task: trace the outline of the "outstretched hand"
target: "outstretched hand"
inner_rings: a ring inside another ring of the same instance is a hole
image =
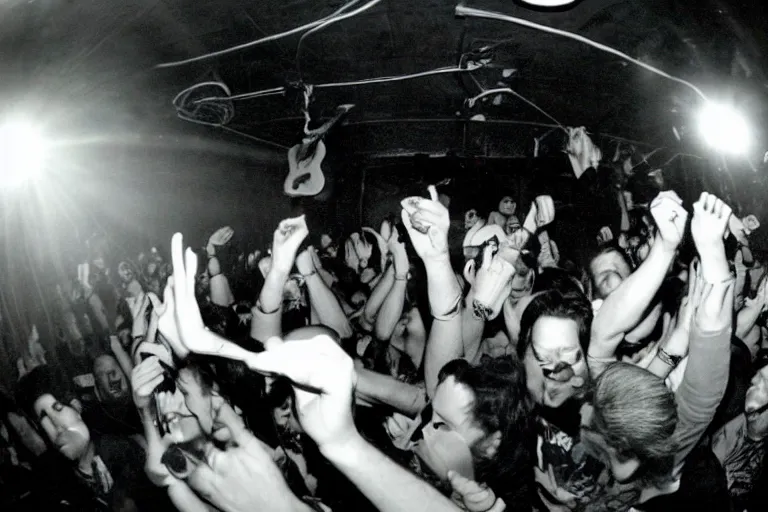
[[[691,231],[701,262],[701,274],[705,281],[711,283],[716,283],[724,281],[731,277],[726,257],[723,238],[728,228],[728,222],[732,215],[731,208],[714,195],[704,192],[693,206],[694,214],[691,226]]]
[[[503,500],[497,499],[494,492],[486,485],[478,483],[465,477],[454,471],[448,471],[448,478],[453,490],[452,500],[458,505],[469,512],[502,512],[506,510],[506,506]]]
[[[688,214],[682,205],[682,201],[678,195],[673,191],[663,191],[658,194],[651,203],[650,210],[658,229],[657,237],[664,248],[670,251],[675,251],[682,241],[685,230]]]
[[[229,430],[234,445],[223,450],[210,445],[206,451],[205,463],[198,464],[186,481],[194,491],[221,510],[227,512],[249,512],[255,510],[268,510],[278,512],[292,512],[301,508],[299,499],[293,495],[267,447],[251,434],[246,428],[241,419],[229,405],[224,403],[217,412],[216,422]]]
[[[291,272],[299,247],[309,233],[305,216],[303,215],[299,217],[286,219],[281,221],[273,235],[272,256],[272,269],[280,271],[286,274]]]
[[[403,209],[401,215],[402,219],[417,253],[424,261],[448,258],[448,232],[450,224],[449,210],[438,200],[438,195],[434,186],[429,186],[430,199],[418,197],[411,197],[404,199],[401,203]]]
[[[336,341],[327,335],[320,335],[311,339],[285,342],[278,338],[270,338],[266,344],[266,351],[258,354],[252,354],[248,362],[249,367],[262,373],[284,375],[293,381],[298,418],[304,430],[317,444],[321,450],[340,446],[358,436],[351,413],[353,390],[356,380],[353,360],[344,352]],[[318,393],[307,391],[308,389],[322,390]]]

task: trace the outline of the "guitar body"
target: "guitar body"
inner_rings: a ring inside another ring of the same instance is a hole
[[[291,197],[311,197],[320,194],[325,187],[326,181],[322,168],[322,164],[326,154],[326,147],[322,140],[318,140],[314,149],[302,159],[301,155],[306,148],[305,144],[298,144],[290,148],[288,155],[289,165],[289,173],[284,182],[284,193]]]

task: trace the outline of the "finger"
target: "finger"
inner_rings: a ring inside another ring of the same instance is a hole
[[[216,420],[223,425],[230,431],[233,441],[242,447],[249,445],[255,438],[246,428],[244,422],[227,402],[224,402],[219,409]]]
[[[493,255],[493,248],[490,244],[485,247],[484,251],[483,256],[482,268],[488,269],[492,263]]]
[[[471,493],[475,493],[483,490],[476,482],[461,475],[457,471],[450,470],[447,475],[450,483],[453,490],[464,496]]]
[[[409,233],[413,233],[413,227],[411,222],[410,215],[406,210],[407,209],[402,209],[401,212],[401,218],[404,225]]]
[[[428,185],[428,190],[430,197],[432,201],[438,201],[439,197],[435,186],[433,185]]]
[[[137,394],[141,396],[149,396],[164,380],[164,375],[160,374],[161,375],[156,375],[146,382],[137,382],[136,385],[137,390]]]
[[[174,286],[175,298],[178,299],[183,296],[185,291],[184,288],[186,284],[183,251],[183,235],[180,233],[176,233],[172,236],[171,246]]]
[[[411,215],[411,221],[417,225],[421,224],[427,227],[436,225],[436,220],[433,215],[430,214],[423,210],[419,210]]]
[[[269,340],[268,351],[254,354],[249,358],[248,365],[253,369],[260,372],[283,375],[291,379],[294,383],[308,388],[321,389],[325,382],[317,382],[316,366],[320,363],[319,359],[328,358],[335,364],[339,364],[339,358],[353,367],[352,359],[342,353],[341,359],[334,353],[342,350],[329,336],[319,335],[311,339],[294,341],[286,344],[280,340]]]
[[[187,248],[185,256],[185,268],[187,280],[186,286],[186,290],[187,294],[191,293],[195,288],[195,281],[198,264],[197,255],[191,248]]]

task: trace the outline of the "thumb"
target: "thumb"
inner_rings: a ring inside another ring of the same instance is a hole
[[[236,442],[239,446],[243,446],[254,438],[252,434],[247,430],[243,421],[234,410],[227,402],[223,402],[216,417],[216,420],[227,428],[230,432],[232,436],[232,440]]]
[[[450,470],[447,475],[450,483],[453,490],[464,496],[470,493],[481,491],[480,485],[476,482],[465,477],[453,470]]]
[[[501,498],[497,498],[492,508],[487,511],[488,512],[505,512],[506,508],[506,504],[505,503]]]

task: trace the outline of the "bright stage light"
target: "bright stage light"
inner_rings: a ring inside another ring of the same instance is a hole
[[[0,187],[5,188],[17,186],[37,177],[44,168],[47,145],[41,132],[33,124],[22,121],[15,121],[0,125]]]
[[[751,133],[749,125],[745,117],[734,108],[726,105],[707,102],[699,116],[699,130],[703,138],[710,146],[719,151],[731,154],[744,154],[749,148],[751,141]]]

